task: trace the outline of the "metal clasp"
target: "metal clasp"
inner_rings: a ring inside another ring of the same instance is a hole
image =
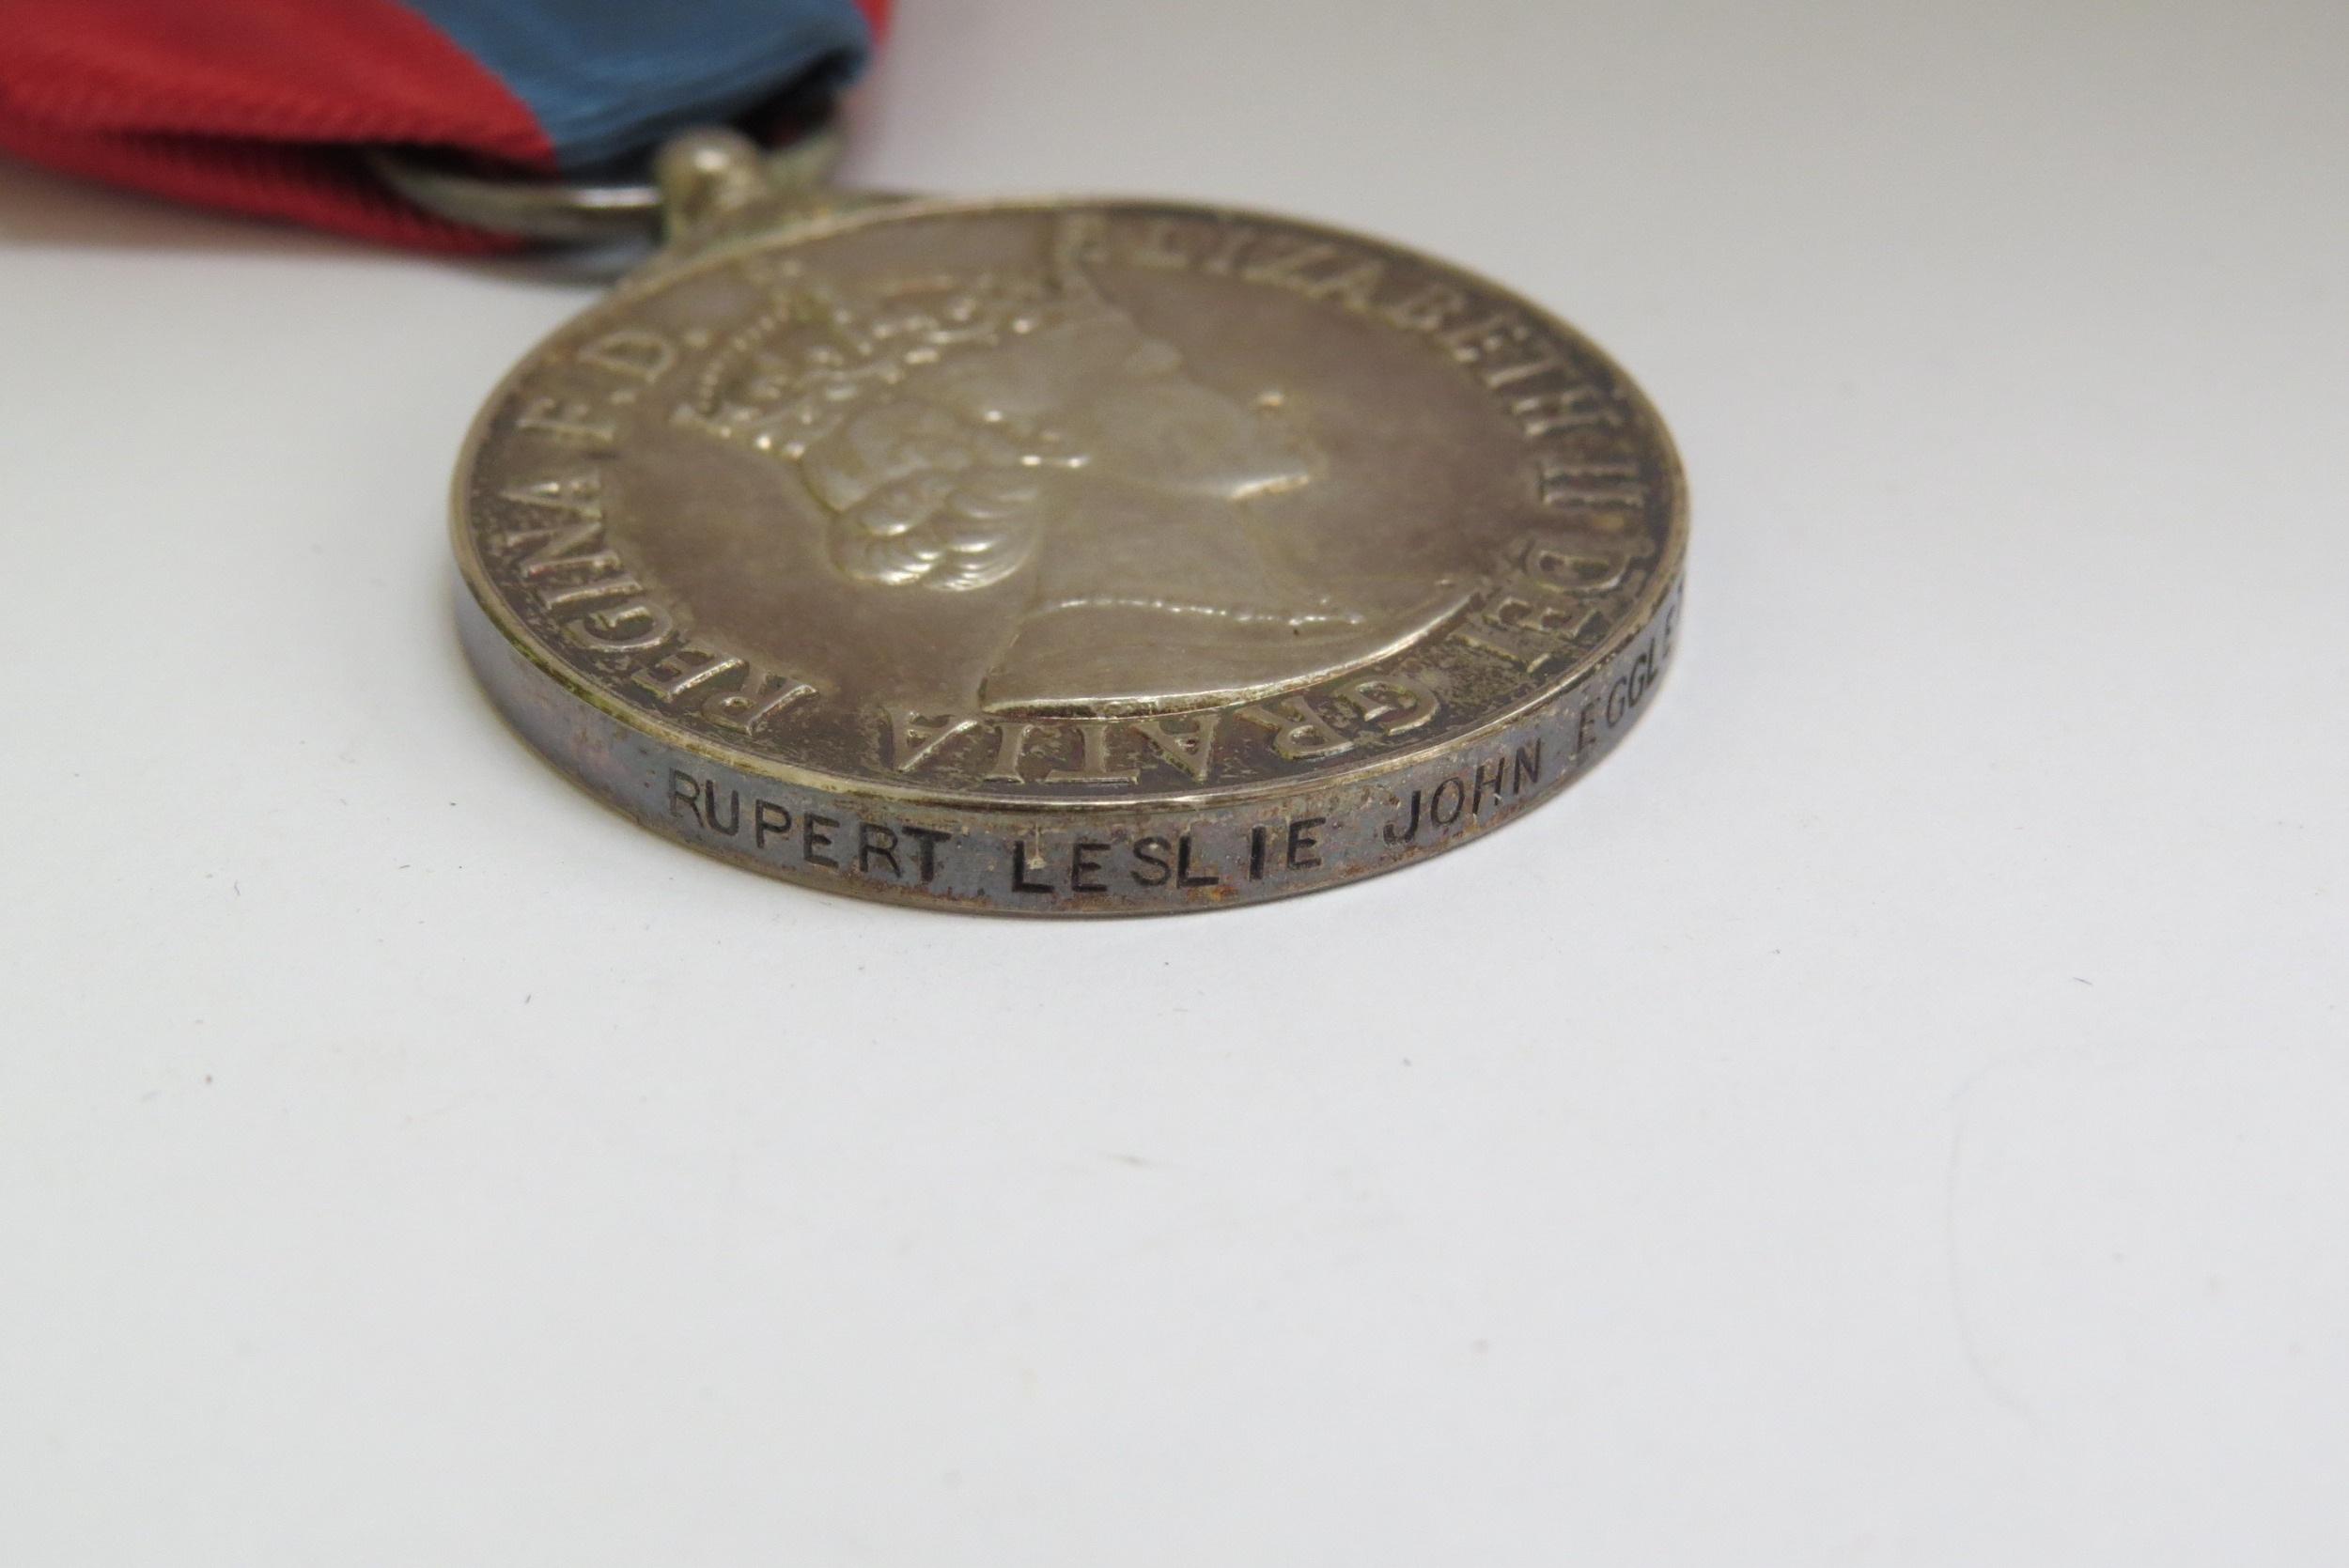
[[[680,201],[704,217],[743,207],[754,186],[757,196],[831,206],[827,181],[840,161],[845,145],[836,122],[829,120],[778,147],[763,148],[738,131],[717,128],[687,132],[666,142],[654,159],[652,179],[610,182],[542,180],[480,175],[403,149],[370,148],[362,155],[384,184],[418,206],[452,221],[506,235],[552,243],[590,244],[635,239],[673,239],[691,223],[679,224]],[[725,165],[721,179],[697,171],[713,159]]]

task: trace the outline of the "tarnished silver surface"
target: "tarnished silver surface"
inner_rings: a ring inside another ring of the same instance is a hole
[[[1014,913],[1154,913],[1278,897],[1399,865],[1503,823],[1591,767],[1643,711],[1672,655],[1686,536],[1684,488],[1669,437],[1627,377],[1569,328],[1483,280],[1370,240],[1279,219],[1162,203],[914,201],[751,229],[657,264],[553,335],[506,381],[478,420],[456,478],[454,542],[469,587],[465,642],[487,688],[518,729],[568,773],[646,825],[755,870],[867,896]]]

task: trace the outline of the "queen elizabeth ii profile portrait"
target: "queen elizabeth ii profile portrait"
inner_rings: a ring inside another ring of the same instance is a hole
[[[1000,606],[1002,631],[985,663],[961,681],[991,713],[1132,712],[1201,706],[1307,681],[1372,660],[1449,614],[1464,596],[1454,581],[1424,581],[1403,602],[1360,603],[1298,580],[1268,539],[1271,505],[1323,480],[1328,457],[1284,412],[1278,388],[1244,399],[1191,375],[1180,352],[1106,295],[1085,266],[1095,237],[1079,219],[1060,219],[1042,265],[1029,275],[909,278],[857,287],[794,269],[773,282],[774,307],[719,349],[677,419],[777,462],[793,481],[790,525],[817,529],[842,592],[982,598]]]

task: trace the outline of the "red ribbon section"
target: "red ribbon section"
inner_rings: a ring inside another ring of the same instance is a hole
[[[367,172],[354,149],[381,144],[456,148],[531,170],[551,171],[553,149],[527,104],[429,21],[392,0],[0,0],[0,148],[66,171],[191,202],[317,226],[382,243],[447,252],[510,249],[517,241],[435,217],[389,192]],[[878,31],[884,5],[868,0],[865,8]]]

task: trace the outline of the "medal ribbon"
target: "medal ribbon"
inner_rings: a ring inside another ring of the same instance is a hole
[[[465,152],[546,177],[647,147],[685,126],[723,121],[813,76],[845,85],[862,67],[887,13],[888,0],[0,0],[0,148],[66,171],[192,202],[310,225],[381,242],[444,251],[502,250],[517,241],[433,215],[392,194],[365,168],[358,149],[390,145]]]

